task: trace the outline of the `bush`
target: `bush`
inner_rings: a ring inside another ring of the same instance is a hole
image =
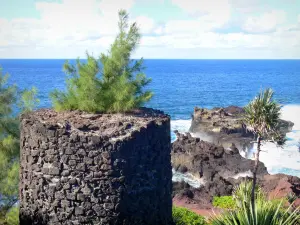
[[[180,207],[173,207],[172,213],[173,215],[173,220],[176,225],[206,225],[205,218],[187,209]]]
[[[232,209],[236,207],[236,204],[232,196],[223,196],[219,197],[215,196],[213,199],[213,206],[220,208],[228,209]]]
[[[252,183],[248,182],[247,183],[243,183],[238,187],[235,190],[233,194],[233,198],[237,207],[233,210],[229,210],[211,219],[211,225],[252,225],[300,225],[300,213],[299,209],[294,210],[290,207],[287,208],[284,204],[287,201],[272,200],[268,200],[265,195],[260,188],[256,188],[255,203],[255,210],[254,212],[250,201],[251,197],[250,191],[252,187]]]
[[[13,206],[15,207],[12,207],[8,213],[6,215],[6,220],[7,225],[19,225],[19,207],[17,206]]]
[[[250,225],[248,224],[255,225],[299,225],[300,219],[300,214],[299,210],[292,211],[288,208],[289,209],[284,209],[283,203],[275,204],[271,201],[259,201],[261,202],[256,201],[255,213],[252,210],[251,203],[247,206],[245,203],[241,208],[237,208],[234,210],[230,210],[220,215],[213,218],[210,225],[237,225],[235,224],[244,225]]]
[[[153,94],[149,91],[143,91],[143,88],[151,81],[142,73],[143,67],[143,59],[137,60],[130,60],[131,55],[138,45],[141,38],[137,24],[134,23],[129,26],[128,21],[128,15],[123,9],[119,13],[119,32],[115,40],[111,46],[107,54],[103,54],[97,59],[87,53],[87,62],[83,63],[78,59],[75,67],[68,62],[64,65],[64,69],[68,76],[67,81],[67,91],[64,92],[56,90],[50,94],[54,107],[57,111],[68,110],[80,110],[93,113],[98,112],[125,112],[141,106],[146,102],[150,100]]]
[[[26,112],[32,110],[38,102],[36,98],[37,91],[36,89],[20,91],[17,86],[8,84],[9,75],[3,75],[0,67],[0,224],[17,224],[16,219],[18,216],[18,208],[15,207],[18,201],[19,167],[19,153],[20,149],[19,138],[20,134],[19,127],[19,119],[15,111],[22,112]]]

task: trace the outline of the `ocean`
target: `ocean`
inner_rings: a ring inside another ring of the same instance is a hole
[[[286,144],[283,148],[278,148],[270,142],[263,145],[263,151],[261,155],[261,160],[267,167],[270,174],[283,173],[298,176],[300,177],[300,153],[298,150],[298,146],[300,139],[300,60],[145,60],[145,72],[147,76],[152,78],[152,83],[147,87],[154,92],[154,98],[145,106],[159,109],[170,115],[172,120],[171,122],[172,130],[178,129],[181,132],[187,132],[191,122],[191,115],[195,106],[208,108],[233,105],[244,106],[262,89],[269,87],[274,88],[276,100],[283,105],[282,114],[283,119],[290,120],[295,123],[293,131],[287,134],[288,140]],[[39,107],[51,107],[51,102],[49,98],[49,93],[56,88],[62,90],[65,88],[65,75],[62,70],[62,66],[65,60],[57,59],[50,60],[38,59],[26,60],[22,59],[16,60],[6,60],[0,59],[0,65],[3,69],[3,73],[10,73],[10,83],[15,83],[21,88],[28,88],[35,86],[39,91],[38,97],[41,101]],[[172,132],[172,141],[175,141],[175,136]]]

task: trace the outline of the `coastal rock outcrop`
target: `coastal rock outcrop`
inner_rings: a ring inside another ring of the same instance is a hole
[[[172,224],[172,171],[170,157],[170,117],[159,111],[148,109],[141,109],[127,114],[89,114],[77,111],[58,113],[52,110],[42,109],[34,112],[22,115],[21,122],[20,190],[19,194],[20,206],[20,225],[40,224],[112,224],[116,225],[151,224]]]
[[[218,196],[231,195],[234,187],[235,186],[246,180],[251,180],[252,173],[251,172],[254,164],[253,160],[243,158],[236,149],[234,144],[227,150],[220,146],[192,137],[189,133],[183,134],[176,132],[177,140],[172,143],[172,151],[171,156],[173,168],[177,169],[182,167],[187,168],[186,172],[193,174],[196,179],[200,179],[202,184],[199,188],[195,188],[183,182],[177,182],[173,184],[173,202],[185,202],[185,204],[190,204],[197,205],[198,209],[211,209],[213,197]],[[258,183],[269,196],[271,198],[279,198],[286,197],[291,194],[295,196],[296,200],[294,204],[296,207],[300,202],[300,178],[282,174],[270,175],[262,162],[259,162],[258,173]]]
[[[193,138],[189,133],[183,134],[176,132],[177,140],[172,143],[172,152],[171,154],[172,166],[177,170],[183,167],[187,169],[184,171],[193,174],[196,178],[203,179],[203,182],[213,181],[216,176],[224,178],[236,178],[240,176],[250,176],[252,175],[250,170],[253,168],[254,162],[253,160],[243,158],[236,149],[237,148],[233,145],[227,150],[220,146],[204,141],[199,138]],[[258,168],[258,178],[268,174],[267,169],[260,161]]]
[[[208,109],[195,107],[194,112],[192,116],[192,122],[189,131],[197,136],[201,136],[202,139],[216,144],[221,145],[226,148],[230,147],[234,143],[237,148],[241,151],[246,152],[253,147],[254,134],[248,130],[246,126],[243,122],[244,109],[240,107],[234,106],[230,106],[223,108],[214,108],[210,110]],[[280,132],[284,135],[292,130],[294,124],[290,121],[280,120],[279,125]]]

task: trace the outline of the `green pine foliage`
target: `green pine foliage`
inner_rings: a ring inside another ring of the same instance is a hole
[[[144,87],[149,84],[150,80],[145,75],[142,71],[144,69],[143,64],[143,59],[137,60],[132,60],[131,55],[136,49],[140,41],[141,36],[138,27],[136,23],[129,25],[128,20],[128,14],[123,9],[119,13],[119,31],[107,54],[102,53],[99,59],[97,59],[87,53],[87,60],[85,63],[77,60],[76,65],[72,65],[67,61],[64,66],[64,70],[68,76],[66,81],[67,85],[66,92],[56,90],[50,94],[54,107],[57,111],[68,110],[80,110],[88,112],[125,112],[141,106],[145,103],[150,100],[153,94],[149,91],[144,91]]]
[[[173,221],[175,225],[205,225],[207,224],[204,217],[201,216],[185,208],[179,207],[175,207],[175,205],[172,209]]]
[[[8,82],[9,75],[3,75],[0,68],[0,224],[17,224],[18,217],[16,204],[18,200],[19,167],[19,153],[20,147],[19,140],[20,136],[19,127],[19,121],[18,116],[14,116],[14,111],[18,106],[19,112],[26,111],[33,109],[38,102],[36,99],[37,90],[33,89],[29,91],[20,92],[15,85],[8,85],[7,80]]]

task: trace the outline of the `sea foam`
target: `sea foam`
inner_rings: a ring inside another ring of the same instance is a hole
[[[282,107],[282,112],[281,119],[292,121],[294,124],[293,128],[291,132],[287,133],[287,140],[286,144],[282,147],[278,147],[273,143],[269,142],[263,143],[262,150],[260,156],[260,160],[264,163],[267,168],[269,173],[273,174],[280,173],[297,176],[300,177],[300,154],[299,150],[300,132],[300,105],[286,105]],[[172,142],[176,140],[176,136],[173,131],[177,130],[181,133],[189,132],[188,131],[191,124],[191,120],[172,120],[171,123],[171,130]],[[256,145],[251,151],[255,153],[256,147]],[[251,153],[247,156],[252,155]],[[242,156],[245,157],[245,155]]]
[[[174,132],[176,130],[178,130],[179,133],[184,133],[188,132],[191,125],[191,121],[193,120],[190,119],[188,120],[171,120],[171,142],[174,142],[176,140],[176,136]]]
[[[260,155],[260,160],[264,163],[267,168],[269,173],[273,174],[278,173],[283,173],[300,177],[300,154],[299,150],[300,132],[300,105],[287,105],[282,108],[282,112],[281,119],[292,121],[294,124],[293,128],[291,132],[287,133],[287,140],[286,144],[282,147],[278,147],[273,143],[269,142],[263,143],[262,147],[262,151]],[[256,150],[257,146],[254,146],[254,151]]]

